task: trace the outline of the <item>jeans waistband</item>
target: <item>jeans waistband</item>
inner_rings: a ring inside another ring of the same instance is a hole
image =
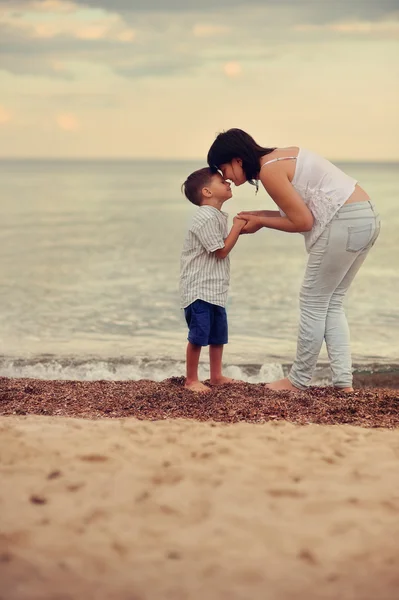
[[[343,213],[347,213],[362,210],[369,210],[371,209],[374,213],[376,212],[374,204],[369,200],[367,201],[362,201],[345,204],[340,208],[336,214],[337,218],[338,217]]]

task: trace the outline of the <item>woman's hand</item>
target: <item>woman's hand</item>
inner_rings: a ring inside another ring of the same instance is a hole
[[[246,222],[246,224],[241,231],[241,234],[247,234],[254,233],[263,227],[260,217],[253,215],[244,213],[240,213],[239,216],[240,219],[244,219]]]

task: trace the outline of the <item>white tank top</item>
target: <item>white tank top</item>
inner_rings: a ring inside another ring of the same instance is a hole
[[[261,167],[280,160],[296,160],[296,167],[294,176],[291,183],[302,198],[314,216],[314,224],[311,230],[304,233],[306,248],[308,252],[334,216],[354,191],[357,181],[346,174],[326,159],[306,149],[300,148],[297,157],[281,157],[265,162]],[[284,212],[280,209],[281,216],[286,216]]]

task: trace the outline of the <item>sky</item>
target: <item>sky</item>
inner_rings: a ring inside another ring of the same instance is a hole
[[[0,0],[0,157],[108,157],[180,159],[204,159],[216,133],[234,126],[247,130],[262,146],[303,146],[336,160],[399,160],[399,0],[175,0]]]

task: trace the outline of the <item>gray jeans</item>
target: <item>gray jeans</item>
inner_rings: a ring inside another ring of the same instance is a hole
[[[371,201],[350,203],[343,206],[337,213],[311,249],[303,282],[300,293],[300,319],[296,358],[288,377],[292,384],[302,390],[309,386],[316,365],[323,341],[325,340],[331,368],[333,385],[338,388],[352,387],[352,370],[349,329],[343,305],[344,297],[357,273],[378,236],[380,229],[380,219]]]

